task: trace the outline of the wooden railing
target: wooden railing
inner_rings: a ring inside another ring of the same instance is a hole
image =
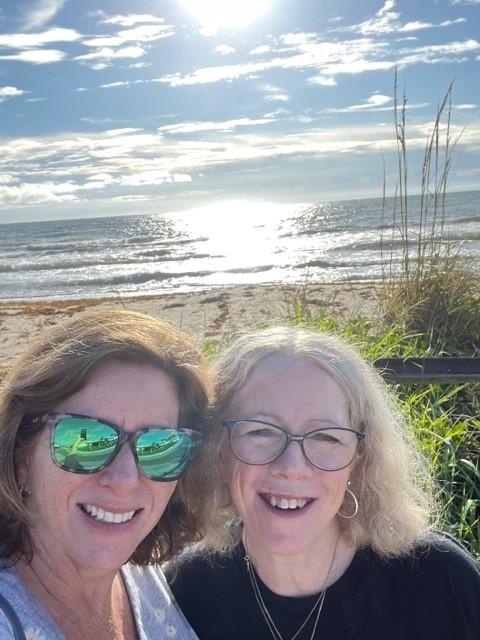
[[[412,358],[389,358],[379,359],[374,362],[374,366],[378,369],[383,378],[388,381],[398,383],[440,383],[444,384],[455,383],[480,383],[480,357],[461,358],[457,357],[416,357]]]

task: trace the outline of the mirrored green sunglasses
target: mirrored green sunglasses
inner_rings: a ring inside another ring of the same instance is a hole
[[[87,474],[96,473],[106,468],[115,458],[124,443],[129,442],[139,468],[146,477],[156,481],[173,481],[179,479],[187,470],[194,456],[196,446],[202,439],[201,434],[190,429],[178,428],[149,427],[133,432],[127,432],[115,425],[105,421],[81,415],[61,413],[53,413],[32,419],[33,423],[47,425],[51,431],[51,454],[53,461],[61,468],[72,473]]]

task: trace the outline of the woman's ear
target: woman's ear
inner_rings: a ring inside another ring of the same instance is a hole
[[[30,447],[25,447],[16,451],[14,455],[14,464],[16,481],[20,487],[25,487],[28,483],[29,457]]]
[[[20,487],[26,488],[28,483],[28,463],[26,459],[22,458],[15,462],[15,473],[17,482]]]

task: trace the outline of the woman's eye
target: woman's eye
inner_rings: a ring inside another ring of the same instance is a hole
[[[319,432],[309,435],[309,438],[313,441],[321,443],[330,444],[335,444],[339,442],[337,438],[336,439],[333,435],[323,432]]]
[[[272,437],[276,436],[276,434],[273,430],[269,429],[262,428],[258,429],[255,429],[250,431],[247,435],[253,437],[259,437],[265,438]]]

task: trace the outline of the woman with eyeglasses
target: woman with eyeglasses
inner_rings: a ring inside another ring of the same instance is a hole
[[[205,410],[211,399],[209,379],[201,353],[182,334],[158,319],[128,311],[96,311],[80,315],[50,331],[26,351],[3,382],[0,397],[0,590],[0,639],[15,637],[5,610],[13,611],[28,640],[124,640],[161,638],[192,639],[196,636],[173,600],[159,564],[202,535],[207,517],[208,475],[195,458],[201,449]]]
[[[429,476],[408,432],[403,416],[379,375],[351,347],[335,337],[299,328],[274,328],[240,337],[218,358],[217,398],[214,420],[217,436],[218,502],[226,511],[227,525],[206,545],[185,551],[168,568],[167,575],[178,602],[201,640],[310,640],[328,638],[334,640],[478,640],[480,636],[480,565],[453,539],[432,530],[434,503]]]

